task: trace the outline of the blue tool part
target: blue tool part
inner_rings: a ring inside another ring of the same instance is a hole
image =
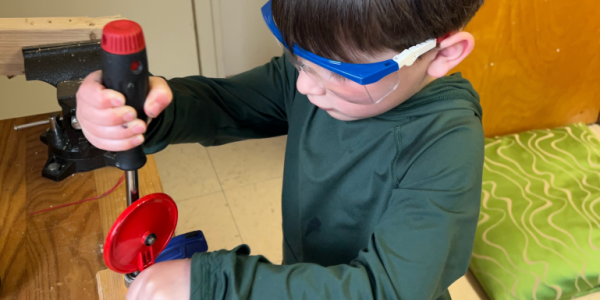
[[[198,230],[199,231],[194,231],[181,235],[176,236],[171,239],[166,247],[155,260],[155,263],[172,260],[178,259],[191,258],[194,253],[205,252],[208,250],[208,246],[202,231]]]

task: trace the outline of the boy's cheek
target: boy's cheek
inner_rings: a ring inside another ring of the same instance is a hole
[[[312,95],[308,95],[309,101],[316,106],[333,110],[326,112],[333,118],[343,121],[351,121],[369,118],[382,114],[392,109],[401,103],[400,98],[404,92],[401,89],[396,92],[391,94],[379,103],[375,104],[365,105],[355,104],[341,99],[332,95],[316,96]]]

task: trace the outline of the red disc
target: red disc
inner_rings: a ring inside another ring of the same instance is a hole
[[[109,232],[104,245],[104,260],[107,266],[113,271],[124,274],[143,270],[153,264],[155,259],[167,245],[174,233],[178,217],[177,206],[170,196],[162,193],[154,193],[146,196],[136,201],[124,211],[113,225]]]

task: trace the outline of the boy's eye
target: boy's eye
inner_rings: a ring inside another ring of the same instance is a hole
[[[330,72],[330,78],[331,78],[338,81],[343,81],[347,80],[347,78],[336,73],[332,72]]]

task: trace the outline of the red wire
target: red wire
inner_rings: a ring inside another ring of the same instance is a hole
[[[124,180],[125,176],[125,174],[123,174],[116,185],[112,188],[103,194],[102,195],[91,198],[76,202],[65,204],[34,212],[30,213],[30,215],[32,215],[52,210],[60,208],[78,204],[98,199],[108,195],[114,191]]]

